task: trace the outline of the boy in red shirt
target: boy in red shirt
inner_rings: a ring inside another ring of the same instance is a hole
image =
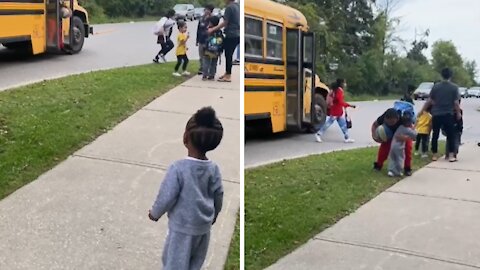
[[[332,86],[333,96],[333,104],[329,108],[329,116],[326,122],[315,135],[317,142],[322,143],[322,137],[326,130],[336,121],[341,129],[344,135],[344,143],[351,143],[356,142],[349,137],[346,119],[344,113],[344,108],[350,107],[354,108],[357,106],[351,105],[344,100],[344,92],[343,90],[346,86],[346,81],[343,79],[337,79],[336,83]]]

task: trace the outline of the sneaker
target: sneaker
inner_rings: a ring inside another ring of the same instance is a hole
[[[414,156],[419,156],[419,152],[415,151],[414,154]]]
[[[395,177],[395,174],[391,171],[390,171],[386,174],[390,177]]]
[[[451,156],[449,159],[449,162],[453,162],[451,163],[456,162],[459,160],[455,157],[455,156]]]
[[[203,76],[202,79],[202,81],[207,81],[207,77]]]
[[[437,154],[433,154],[432,159],[432,161],[438,161],[438,155]]]
[[[239,65],[240,63],[240,61],[238,60],[234,60],[232,64],[235,65]]]
[[[186,71],[185,71],[181,74],[184,76],[189,76],[192,74],[190,72]]]
[[[203,73],[204,72],[200,71],[196,74],[199,75],[203,75]]]
[[[164,63],[168,62],[167,61],[164,55],[160,55],[160,57],[163,62]]]
[[[152,61],[155,63],[159,64],[159,59],[158,58],[154,58]]]
[[[214,81],[215,79],[215,77],[211,76],[210,75],[207,79],[210,81]]]
[[[172,75],[176,77],[181,77],[182,75],[180,73],[176,72],[175,71]]]
[[[316,134],[315,135],[316,142],[321,143],[323,142],[321,137],[318,133]]]
[[[347,143],[354,143],[355,141],[356,140],[352,139],[348,138],[350,139],[345,139],[344,142]]]
[[[411,176],[413,174],[411,169],[405,169],[404,171],[404,175],[409,176]]]
[[[428,158],[428,154],[422,154],[421,157],[423,159]]]

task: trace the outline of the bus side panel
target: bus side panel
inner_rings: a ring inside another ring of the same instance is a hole
[[[0,25],[5,25],[9,27],[0,27],[0,39],[4,43],[19,41],[27,41],[31,40],[33,54],[37,54],[45,52],[45,18],[44,13],[45,11],[43,5],[31,5],[29,6],[17,4],[0,4]]]
[[[274,133],[286,131],[286,120],[285,96],[285,92],[269,91],[248,91],[249,87],[250,88],[246,80],[245,84],[246,86],[246,90],[244,94],[245,101],[245,105],[244,110],[247,117],[251,115],[269,115],[272,127],[272,132]],[[276,86],[279,87],[284,87],[282,86]]]

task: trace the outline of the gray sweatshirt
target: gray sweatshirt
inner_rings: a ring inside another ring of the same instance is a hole
[[[210,161],[199,160],[191,158],[187,158],[173,163],[169,168],[166,175],[151,211],[151,215],[155,218],[159,218],[168,212],[169,220],[169,230],[190,235],[202,235],[209,232],[218,215],[221,210],[223,201],[223,190],[221,174],[217,165]]]
[[[405,147],[405,143],[406,142],[397,140],[396,137],[399,135],[406,135],[412,139],[415,139],[417,135],[417,132],[412,128],[406,127],[403,125],[401,125],[395,132],[391,147],[393,149],[404,149]]]

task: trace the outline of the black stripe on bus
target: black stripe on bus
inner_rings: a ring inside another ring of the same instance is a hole
[[[245,73],[245,78],[250,79],[283,79],[286,77],[282,74],[259,74],[249,73]]]
[[[280,60],[266,59],[261,58],[245,57],[245,62],[248,63],[268,64],[277,65],[284,65],[284,61]]]
[[[284,87],[282,86],[245,86],[245,92],[282,92],[284,91]]]
[[[44,3],[45,0],[0,0],[0,3]]]
[[[44,14],[44,10],[0,10],[0,16],[3,15],[7,16],[12,15],[42,15]]]
[[[15,37],[8,37],[0,38],[0,43],[4,43],[19,42],[29,41],[31,40],[30,36],[17,36]]]

